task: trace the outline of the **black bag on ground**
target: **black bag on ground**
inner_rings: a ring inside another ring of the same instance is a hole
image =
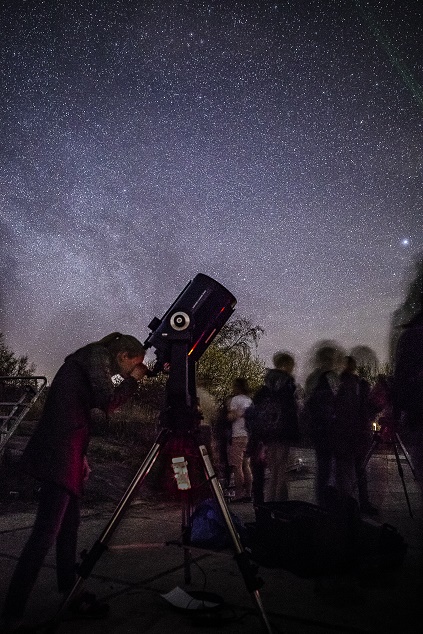
[[[402,564],[406,550],[406,543],[393,526],[365,522],[359,517],[355,501],[349,497],[343,506],[334,511],[329,511],[311,503],[296,501],[266,503],[256,509],[256,523],[246,525],[249,532],[248,542],[252,560],[264,567],[285,569],[298,576],[307,578],[330,574],[350,572],[373,573],[395,568]]]
[[[362,520],[359,533],[360,547],[358,562],[360,568],[360,572],[368,576],[391,571],[400,568],[404,561],[407,549],[407,545],[404,539],[395,527],[387,523],[382,524],[368,520]]]

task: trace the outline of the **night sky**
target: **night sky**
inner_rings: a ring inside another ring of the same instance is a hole
[[[385,361],[391,315],[404,298],[408,268],[423,250],[423,22],[420,2],[302,1],[278,2],[138,0],[3,0],[1,7],[0,70],[1,74],[0,143],[1,249],[0,330],[15,353],[27,354],[39,372],[51,378],[67,353],[116,329],[145,340],[152,317],[161,317],[190,279],[200,272],[212,276],[238,298],[236,315],[247,317],[266,330],[257,351],[267,365],[278,348],[294,352],[300,368],[308,350],[321,338],[335,339],[345,346],[368,345]]]

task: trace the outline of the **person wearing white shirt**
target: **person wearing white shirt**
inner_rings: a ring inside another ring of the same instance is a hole
[[[228,448],[228,455],[229,463],[234,472],[235,492],[235,497],[234,502],[246,502],[251,501],[252,476],[249,462],[249,458],[246,454],[246,450],[248,441],[248,433],[245,424],[244,412],[252,404],[252,400],[249,395],[250,391],[246,379],[242,378],[236,378],[233,384],[233,395],[228,404],[228,419],[232,424],[232,431],[230,444]]]

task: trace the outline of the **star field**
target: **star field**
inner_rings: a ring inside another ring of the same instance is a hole
[[[237,312],[265,328],[258,353],[268,364],[275,349],[290,349],[300,361],[318,338],[335,338],[347,348],[359,344],[370,346],[385,361],[391,315],[403,298],[408,268],[423,250],[423,123],[422,10],[420,4],[381,0],[377,2],[218,2],[107,0],[14,0],[2,4],[0,54],[2,82],[0,189],[2,248],[1,252],[0,329],[15,352],[27,355],[50,379],[67,353],[116,329],[146,339],[151,318],[163,314],[189,280],[202,271],[226,286],[238,298]]]

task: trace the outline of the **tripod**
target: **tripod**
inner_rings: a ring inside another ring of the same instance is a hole
[[[188,354],[190,343],[189,337],[177,332],[171,341],[170,370],[166,388],[166,405],[162,418],[162,428],[140,467],[117,506],[111,518],[90,550],[85,556],[78,568],[78,577],[73,587],[50,624],[48,631],[54,632],[59,624],[62,616],[78,594],[84,581],[89,577],[96,563],[107,548],[108,543],[123,517],[130,502],[139,487],[145,479],[159,455],[172,439],[173,447],[185,450],[195,444],[196,430],[199,420],[195,386],[195,367]],[[236,563],[257,609],[264,632],[271,634],[272,630],[265,613],[259,592],[263,582],[257,575],[257,567],[252,565],[242,544],[225,501],[222,489],[218,480],[205,445],[197,445],[197,451],[202,463],[207,481],[220,510],[234,547]],[[189,543],[184,539],[184,557],[185,579],[189,578],[187,553]],[[183,523],[187,523],[187,508],[183,508]]]
[[[401,463],[398,449],[399,447],[408,464],[414,477],[415,477],[415,471],[410,457],[398,433],[397,433],[392,425],[384,424],[382,421],[381,429],[374,432],[371,446],[363,461],[360,471],[363,473],[367,465],[376,448],[382,444],[390,444],[394,452],[398,473],[400,477],[410,517],[413,518],[412,510]]]

